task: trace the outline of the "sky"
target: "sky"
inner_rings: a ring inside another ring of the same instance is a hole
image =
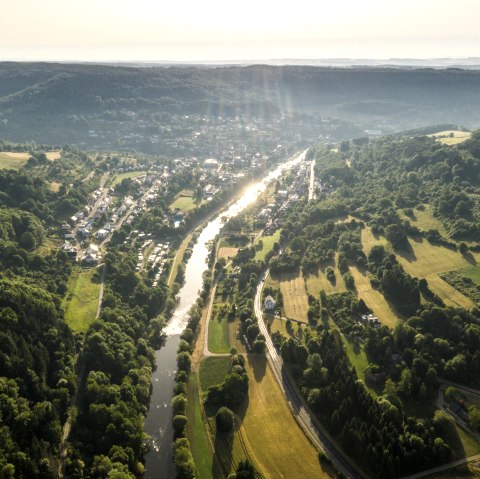
[[[234,2],[226,0],[75,0],[0,0],[0,60],[145,61],[204,61],[282,59],[369,58],[376,59],[401,58],[480,57],[480,0],[458,0],[451,2],[443,0],[335,0],[327,2],[320,0],[243,0]]]

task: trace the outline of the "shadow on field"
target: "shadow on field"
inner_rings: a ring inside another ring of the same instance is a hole
[[[253,371],[254,377],[257,383],[261,382],[266,372],[267,362],[266,355],[247,354],[247,360]]]
[[[472,254],[471,252],[467,251],[466,253],[462,254],[463,258],[472,265],[475,266],[477,265],[477,262],[475,258]]]

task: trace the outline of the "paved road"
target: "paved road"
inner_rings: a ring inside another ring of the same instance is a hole
[[[314,158],[311,162],[310,173],[309,193],[308,194],[308,201],[315,199],[315,170],[314,172],[315,164],[315,160]]]
[[[265,337],[268,354],[267,358],[278,383],[284,394],[293,412],[295,418],[304,431],[307,436],[317,448],[325,451],[340,472],[349,478],[358,479],[366,477],[364,473],[357,468],[341,451],[315,417],[308,412],[304,401],[301,397],[288,373],[283,365],[283,361],[276,349],[270,337],[265,323],[263,319],[263,311],[261,298],[264,284],[269,272],[267,271],[262,278],[257,288],[254,306],[256,315],[261,332]]]

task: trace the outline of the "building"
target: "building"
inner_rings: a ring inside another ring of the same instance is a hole
[[[211,158],[206,160],[205,160],[203,165],[206,168],[215,170],[218,169],[219,163],[217,160]]]
[[[267,295],[264,301],[264,307],[266,311],[271,311],[275,310],[276,305],[276,301],[274,299],[271,295]]]

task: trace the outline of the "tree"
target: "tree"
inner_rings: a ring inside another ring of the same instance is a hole
[[[217,430],[224,433],[229,432],[233,429],[234,423],[234,414],[229,408],[224,406],[219,409],[215,417],[216,422]]]

